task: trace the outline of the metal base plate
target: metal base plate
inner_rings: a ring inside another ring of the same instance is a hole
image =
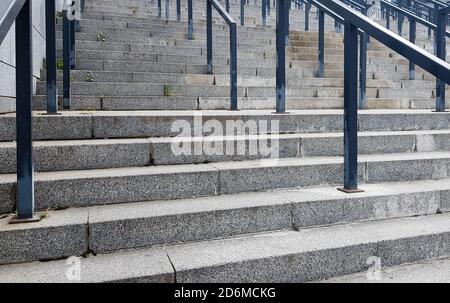
[[[271,112],[272,114],[277,115],[290,114],[290,113],[286,111],[284,112],[279,112],[281,113],[277,112]]]
[[[31,218],[23,219],[16,218],[18,217],[15,215],[12,217],[8,223],[10,224],[14,224],[29,223],[38,222],[41,220],[41,216],[36,214]]]
[[[346,193],[360,193],[365,191],[361,189],[351,189],[341,188],[337,188],[338,190],[343,192]]]

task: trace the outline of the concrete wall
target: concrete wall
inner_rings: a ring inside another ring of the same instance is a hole
[[[16,64],[15,51],[15,28],[13,26],[4,41],[0,47],[0,113],[15,111],[15,68]],[[33,65],[33,72],[35,79],[39,77],[45,54],[45,0],[33,0]]]

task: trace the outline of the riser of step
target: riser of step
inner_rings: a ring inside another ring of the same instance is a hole
[[[209,85],[171,85],[166,87],[170,92],[165,91],[164,85],[140,83],[106,83],[76,82],[71,84],[71,92],[76,95],[99,96],[162,96],[166,95],[171,96],[202,97],[216,96],[217,97],[226,97],[230,95],[230,88],[226,86]],[[404,97],[406,91],[408,96],[415,98],[433,98],[435,95],[435,89],[417,89],[404,91],[400,89],[382,88],[375,88],[367,87],[365,95],[369,98],[387,98]],[[344,91],[342,87],[322,87],[318,88],[312,87],[289,87],[286,91],[286,96],[290,96],[298,98],[307,97],[326,97],[343,97]],[[263,97],[274,95],[275,91],[275,87],[241,87],[238,87],[238,96],[243,97]],[[46,86],[45,82],[37,82],[36,94],[43,95],[46,93]],[[62,83],[58,81],[58,94],[62,96],[63,92]]]
[[[109,110],[113,111],[122,110],[228,110],[230,107],[230,100],[226,97],[191,98],[174,96],[170,97],[155,96],[139,97],[120,96],[106,97],[85,96],[71,95],[71,110]],[[406,98],[366,98],[367,109],[435,109],[436,104],[436,100],[423,98],[416,99]],[[286,103],[286,110],[325,109],[343,109],[343,98],[302,98],[288,97]],[[238,108],[242,110],[253,110],[270,109],[274,110],[276,102],[274,97],[256,98],[241,98],[238,98]],[[34,96],[33,109],[42,111],[47,109],[47,101],[45,95]],[[61,96],[58,97],[58,108],[63,108],[63,101]],[[447,102],[450,102],[450,97],[446,97]]]
[[[76,66],[80,70],[101,71],[136,72],[145,73],[171,73],[194,74],[207,74],[206,64],[195,65],[179,63],[166,64],[160,63],[116,61],[100,61],[79,59]],[[317,62],[309,61],[294,61],[287,62],[286,73],[288,77],[317,77]],[[368,78],[376,77],[381,78],[381,75],[388,75],[389,71],[394,79],[405,79],[405,75],[408,71],[408,65],[402,65],[392,66],[386,65],[382,66],[372,65],[368,65],[367,70]],[[275,66],[271,67],[252,67],[240,66],[238,73],[241,76],[252,76],[275,77]],[[325,63],[325,77],[338,78],[343,78],[343,64]],[[214,74],[219,75],[226,75],[230,73],[230,67],[222,65],[214,65],[213,70]],[[424,75],[418,68],[416,73],[418,78],[424,77],[428,80],[433,80],[432,75]],[[377,76],[375,72],[381,72],[382,74]]]
[[[342,157],[320,157],[322,158],[284,159],[272,159],[232,162],[220,162],[212,164],[182,165],[106,169],[100,170],[45,172],[35,174],[35,204],[37,209],[76,207],[120,203],[207,196],[286,188],[302,188],[306,187],[341,184],[343,179],[343,170]],[[390,182],[445,179],[450,177],[450,152],[439,153],[414,153],[387,155],[361,155],[359,161],[358,176],[361,183]],[[0,194],[1,198],[0,213],[11,212],[15,201],[14,194],[16,175],[0,175]]]
[[[227,239],[158,247],[93,256],[81,260],[82,268],[82,282],[134,281],[149,282],[246,282],[304,282],[361,272],[369,268],[367,261],[371,256],[380,258],[384,267],[392,266],[445,256],[450,253],[450,239],[449,214],[411,218],[403,218],[384,221],[356,223],[339,226],[305,229],[300,232],[292,231],[281,231],[256,235],[248,235]],[[1,266],[3,274],[0,278],[2,282],[57,282],[66,281],[67,260]],[[125,259],[127,265],[122,267]]]
[[[153,73],[174,73],[197,74],[207,74],[206,63],[200,64],[171,63],[124,61],[113,61],[89,60],[81,59],[77,61],[77,69],[81,70],[102,71],[140,72]],[[250,76],[266,76],[275,77],[275,64],[264,67],[240,66],[238,71],[239,75]],[[317,62],[309,61],[295,61],[291,62],[286,62],[287,76],[308,74],[309,71],[299,70],[300,68],[309,69],[317,69]],[[374,65],[368,65],[368,72],[379,71],[377,70],[386,71],[396,70],[404,73],[408,71],[408,66],[388,66],[378,67]],[[230,67],[227,65],[221,65],[215,64],[213,67],[214,74],[230,74]],[[325,72],[329,69],[334,70],[338,70],[343,73],[343,64],[329,63],[325,62]],[[293,68],[290,67],[292,63]]]
[[[272,110],[254,110],[245,112],[219,111],[161,111],[139,112],[124,111],[120,112],[65,112],[61,115],[47,115],[43,113],[35,113],[33,117],[34,130],[33,135],[35,140],[61,140],[99,138],[134,138],[165,137],[178,135],[178,130],[171,130],[175,121],[184,121],[194,128],[194,117],[197,123],[213,123],[218,120],[225,129],[227,121],[254,121],[267,124],[278,123],[280,133],[302,133],[341,132],[343,128],[343,114],[341,110],[328,110],[292,111],[288,114],[275,115]],[[416,110],[412,111],[404,110],[374,110],[370,111],[359,111],[359,131],[381,131],[432,130],[447,129],[450,122],[450,115],[446,113],[435,113],[429,110]],[[0,116],[0,141],[15,141],[15,114],[5,114]]]
[[[34,147],[33,151],[35,162],[35,171],[83,170],[88,169],[114,168],[136,166],[146,166],[151,165],[150,142],[145,139],[123,139],[121,140],[99,140],[77,141],[73,140],[67,141],[42,141],[34,142]],[[8,143],[2,142],[0,145],[0,174],[16,173],[16,143]]]
[[[227,86],[230,84],[230,77],[225,75],[177,74],[156,73],[108,72],[99,71],[94,73],[90,71],[75,70],[71,72],[71,81],[76,82],[89,82],[87,79],[89,72],[94,76],[92,82],[98,83],[107,82],[132,83],[174,84],[187,84]],[[290,88],[314,86],[337,87],[343,87],[343,78],[286,78],[286,83]],[[409,81],[394,82],[383,79],[367,79],[367,87],[415,88],[424,88],[431,89],[435,88],[436,83],[432,81],[428,82],[422,81],[412,81],[410,84]],[[266,86],[273,87],[276,81],[276,77],[264,77],[238,76],[238,86]],[[57,81],[63,81],[63,71],[57,71]],[[41,70],[41,80],[46,81],[46,70]]]
[[[301,135],[297,134],[285,135],[237,136],[239,137],[173,138],[126,139],[120,140],[49,141],[39,141],[34,143],[35,170],[40,172],[66,170],[78,170],[144,166],[155,165],[185,164],[251,160],[275,157],[280,158],[287,158],[321,156],[334,156],[343,155],[343,134],[323,134]],[[450,131],[420,131],[418,132],[389,132],[359,133],[358,154],[374,154],[450,151]],[[16,173],[16,143],[2,142],[0,146],[0,174]]]
[[[197,46],[202,45],[206,45],[206,39],[194,40],[185,40],[185,37],[153,37],[149,35],[148,36],[128,35],[110,34],[106,34],[106,42],[136,43],[144,44],[147,43],[154,43],[158,45],[165,41],[170,40],[175,42],[180,41],[184,41],[185,44],[193,45]],[[275,40],[267,39],[256,39],[238,38],[238,44],[250,45],[248,44],[257,45],[275,45]],[[98,41],[98,33],[86,33],[82,32],[76,34],[76,40],[87,41]],[[221,38],[220,36],[214,40],[220,44],[229,44],[229,37],[225,37]],[[62,33],[57,31],[56,36],[58,39],[62,39]]]
[[[113,21],[89,19],[81,19],[80,24],[83,29],[95,28],[100,29],[109,28],[124,29],[133,30],[131,29],[147,30],[155,32],[170,32],[187,33],[187,23],[182,21],[181,23],[175,22],[169,25],[164,23],[160,24],[155,23],[153,19],[151,24],[148,22],[135,22],[134,20],[124,21]],[[249,27],[243,27],[237,26],[237,35],[259,34],[263,34],[269,37],[275,37],[275,29],[270,27],[263,28]],[[313,37],[317,37],[317,31],[312,30],[307,32],[301,31],[290,31],[290,39],[296,39],[310,36]],[[194,33],[202,35],[206,35],[206,23],[200,22],[196,22],[194,19]],[[228,33],[229,28],[228,25],[220,25],[213,22],[213,32],[221,32]],[[343,33],[326,32],[324,36],[334,38],[342,38]],[[57,19],[58,24],[62,24],[62,19]],[[60,25],[57,28],[61,29]]]
[[[194,55],[147,53],[141,53],[114,51],[110,52],[104,51],[78,50],[76,57],[77,59],[94,60],[106,60],[129,61],[154,62],[177,63],[204,64],[206,60],[206,54]],[[275,56],[265,56],[265,53],[260,53],[261,57],[252,56],[252,58],[246,57],[238,57],[238,66],[244,65],[248,66],[265,67],[270,67],[276,64]],[[408,61],[400,58],[374,57],[369,56],[368,61],[369,64],[402,64],[407,65]],[[313,52],[309,54],[288,54],[288,60],[294,61],[298,60],[315,61],[317,58],[317,54]],[[216,64],[225,65],[229,64],[229,54],[223,53],[225,54],[215,54],[214,61]],[[331,63],[343,62],[343,55],[325,55],[324,61]],[[58,52],[58,57],[62,58],[62,52]]]

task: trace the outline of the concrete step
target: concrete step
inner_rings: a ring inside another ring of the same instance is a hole
[[[282,158],[299,158],[317,156],[336,156],[343,155],[343,135],[339,133],[325,134],[318,134],[244,135],[225,137],[219,136],[172,138],[124,139],[41,141],[34,142],[35,170],[40,172],[70,170],[82,170],[127,167],[140,167],[152,165],[197,164],[215,162],[251,160],[277,157]],[[450,145],[446,143],[450,137],[450,130],[436,131],[371,132],[359,132],[358,154],[373,154],[450,151]],[[0,142],[0,174],[16,173],[16,142]],[[200,150],[198,154],[191,152],[200,145]],[[189,153],[177,153],[178,148]]]
[[[436,259],[426,260],[409,264],[380,269],[375,275],[367,274],[366,272],[342,276],[325,280],[319,280],[318,283],[450,283],[450,278],[448,269],[450,266],[450,258],[440,258]]]
[[[97,110],[111,111],[138,110],[228,110],[230,107],[230,101],[229,97],[207,97],[161,96],[95,96],[71,95],[71,110],[84,110],[88,111]],[[436,98],[366,98],[367,109],[435,109]],[[296,98],[292,96],[287,96],[286,106],[287,110],[343,109],[343,97],[333,98]],[[238,108],[241,110],[275,109],[275,97],[238,97]],[[36,95],[33,100],[34,109],[40,111],[47,109],[47,97],[44,95]],[[63,108],[63,99],[59,95],[58,102],[58,108]],[[446,99],[450,103],[450,93]]]
[[[184,122],[193,129],[195,120],[195,125],[199,124],[220,122],[225,130],[227,121],[241,123],[238,121],[267,125],[266,130],[257,128],[249,133],[265,133],[278,122],[280,133],[302,133],[343,132],[343,110],[293,110],[285,114],[274,114],[272,110],[251,110],[239,111],[205,110],[203,111],[64,111],[59,115],[47,115],[43,112],[34,112],[33,117],[34,131],[33,135],[35,140],[55,140],[121,138],[134,138],[165,137],[179,135],[179,129],[172,130],[174,122],[179,121]],[[450,114],[446,113],[437,113],[430,110],[359,110],[359,131],[396,131],[419,130],[443,130],[448,129]],[[0,141],[15,141],[15,114],[9,113],[0,115]]]
[[[69,248],[77,256],[88,251],[95,254],[133,248],[146,247],[157,245],[209,240],[246,234],[280,230],[292,228],[296,230],[318,226],[379,220],[422,215],[430,215],[449,210],[448,194],[450,190],[450,183],[447,179],[435,182],[423,181],[387,184],[367,185],[365,193],[349,196],[333,187],[324,187],[286,191],[282,190],[270,192],[235,194],[212,198],[204,198],[147,202],[52,211],[45,212],[44,222],[26,226],[15,226],[7,225],[8,218],[3,218],[0,222],[0,228],[5,236],[3,254],[0,258],[0,264],[48,259],[50,255],[55,259],[71,255],[64,255],[54,249],[55,242],[35,245],[40,251],[35,257],[24,254],[27,248],[17,245],[28,240],[30,246],[39,241],[43,234],[64,234],[66,230],[79,232],[70,243],[80,243],[76,250]],[[72,221],[64,222],[67,217],[72,217]],[[83,234],[89,228],[89,234]],[[79,252],[80,247],[86,250]]]
[[[90,256],[81,260],[81,282],[143,281],[176,282],[189,282],[301,282],[334,277],[363,271],[369,268],[368,260],[375,257],[380,258],[384,267],[389,267],[448,255],[449,251],[448,235],[450,234],[449,214],[410,218],[402,218],[383,221],[358,223],[300,230],[300,232],[289,230],[210,241],[173,245]],[[2,266],[1,282],[58,282],[67,280],[67,259],[43,263],[39,262]]]
[[[144,139],[115,139],[111,140],[79,140],[57,141],[38,141],[34,142],[35,171],[81,170],[92,169],[121,167],[138,166],[146,166],[151,164],[150,160],[150,144],[148,140]],[[0,174],[16,173],[16,142],[0,142]]]
[[[217,97],[227,97],[231,94],[229,85],[223,85],[173,84],[135,83],[101,82],[71,82],[71,92],[76,95],[99,96],[163,96],[208,97],[212,96]],[[421,98],[435,98],[435,89],[427,88],[404,89],[385,87],[379,87],[383,85],[390,85],[387,83],[378,83],[376,87],[366,87],[366,94],[367,98],[400,98],[404,97]],[[335,98],[344,96],[344,88],[335,86],[297,86],[289,85],[286,90],[286,96],[291,96],[297,98]],[[239,97],[263,98],[275,95],[275,86],[238,86],[237,93]],[[46,83],[41,81],[36,84],[36,94],[43,95],[46,93]],[[57,86],[59,95],[63,95],[63,83],[58,82]]]
[[[37,209],[60,208],[109,204],[217,195],[285,188],[301,188],[326,185],[338,185],[342,183],[343,175],[343,157],[311,157],[303,158],[270,159],[190,165],[175,165],[70,171],[49,172],[35,173],[35,204]],[[360,155],[358,176],[361,183],[391,182],[444,179],[449,177],[450,152],[437,152],[433,153],[407,153],[376,155]],[[16,180],[16,174],[5,174],[0,176],[1,213],[11,213],[15,199],[13,193]]]
[[[334,156],[343,155],[343,134],[339,133],[331,134],[297,134],[233,136],[226,137],[218,136],[178,138],[149,138],[153,165],[201,163],[250,160],[268,158],[297,158],[321,156]],[[450,136],[450,131],[443,131],[366,132],[359,132],[358,154],[386,154],[416,152],[450,151],[450,146],[446,143]],[[177,153],[178,150],[185,151],[182,153]],[[198,153],[193,152],[199,149]]]

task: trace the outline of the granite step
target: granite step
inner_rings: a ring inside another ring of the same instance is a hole
[[[311,281],[365,271],[372,265],[368,261],[375,258],[380,259],[383,267],[390,267],[408,263],[447,256],[449,252],[450,219],[448,214],[444,214],[370,222],[362,222],[317,228],[303,229],[299,231],[287,230],[246,235],[224,239],[155,247],[89,256],[78,261],[81,266],[80,282],[111,282],[115,281],[140,282],[240,282],[300,282]],[[67,259],[48,262],[36,262],[1,266],[2,274],[0,278],[2,282],[53,282],[68,281],[67,271],[69,267]]]

